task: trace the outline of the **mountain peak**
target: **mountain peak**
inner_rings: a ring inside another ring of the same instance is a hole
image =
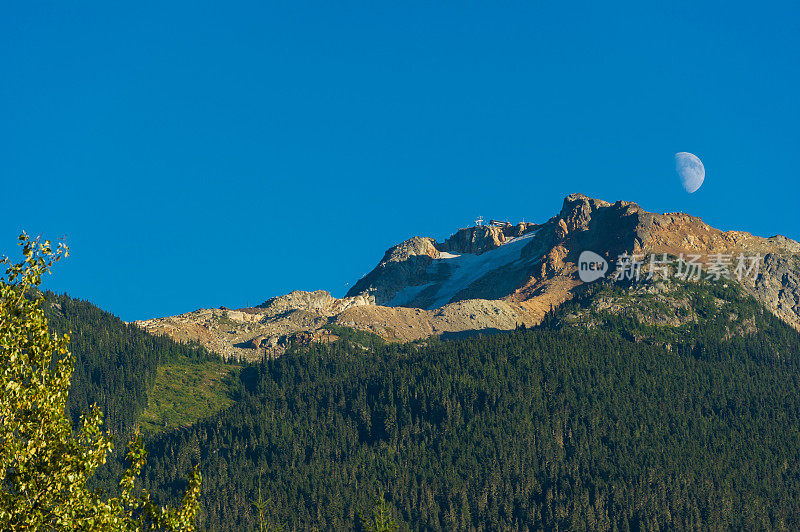
[[[377,266],[350,289],[345,298],[333,298],[327,291],[297,292],[271,299],[258,308],[233,311],[210,310],[143,322],[139,325],[184,340],[197,340],[218,352],[249,357],[280,354],[289,344],[330,337],[323,329],[333,324],[370,331],[390,340],[411,340],[439,334],[475,330],[500,330],[539,323],[548,311],[573,298],[583,284],[578,273],[578,258],[583,251],[591,251],[612,263],[623,254],[643,256],[650,255],[758,255],[762,261],[756,276],[742,280],[742,287],[779,318],[800,330],[800,244],[783,236],[763,238],[739,231],[724,232],[711,227],[698,218],[682,213],[655,214],[645,211],[636,203],[625,201],[608,202],[577,193],[566,196],[560,212],[542,224],[495,221],[458,230],[441,243],[430,237],[416,236],[388,249]]]
[[[380,306],[436,309],[458,301],[473,299],[502,300],[518,303],[533,314],[520,317],[520,321],[538,320],[543,308],[558,304],[572,297],[573,290],[581,284],[577,274],[578,255],[585,250],[590,250],[612,261],[622,254],[717,255],[758,254],[764,257],[764,271],[759,278],[749,280],[751,292],[795,327],[800,327],[800,302],[778,290],[778,283],[769,275],[787,276],[796,267],[800,244],[784,237],[760,238],[744,232],[724,232],[711,227],[698,218],[682,213],[655,214],[646,211],[632,201],[609,202],[578,193],[565,196],[560,213],[544,223],[480,225],[460,229],[440,244],[429,238],[424,239],[424,247],[409,245],[415,238],[400,245],[403,260],[384,261],[351,289],[347,296],[371,293]],[[396,246],[386,254],[397,258]]]

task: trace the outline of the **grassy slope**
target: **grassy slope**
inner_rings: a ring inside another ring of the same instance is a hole
[[[144,433],[154,434],[159,432],[193,424],[218,412],[234,403],[234,394],[240,366],[216,361],[196,361],[188,359],[184,361],[171,361],[164,365],[159,366],[154,386],[149,395],[148,405],[140,418],[140,425]],[[330,330],[344,340],[366,347],[384,344],[383,340],[377,335],[344,327],[328,326]]]
[[[213,361],[204,361],[200,362],[188,361],[172,362],[159,367],[154,387],[151,392],[148,405],[140,419],[143,432],[152,433],[188,425],[222,410],[233,403],[232,393],[239,366]]]

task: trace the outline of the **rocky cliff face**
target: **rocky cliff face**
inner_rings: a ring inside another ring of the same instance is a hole
[[[517,303],[523,310],[518,322],[538,321],[544,312],[570,298],[574,289],[581,284],[577,274],[578,257],[583,250],[595,251],[612,263],[623,253],[648,257],[652,254],[685,255],[759,255],[764,258],[758,276],[742,280],[745,288],[770,310],[794,327],[800,328],[800,258],[800,244],[782,236],[764,238],[738,231],[724,232],[709,226],[696,217],[680,213],[655,214],[645,211],[635,203],[620,201],[612,203],[576,194],[565,197],[560,213],[541,225],[525,224],[503,228],[493,227],[476,227],[460,230],[441,244],[425,238],[425,248],[410,244],[415,238],[397,247],[404,250],[418,249],[424,252],[411,253],[390,263],[385,260],[355,286],[348,295],[375,294],[377,304],[393,307],[436,309],[458,301],[481,299]],[[393,249],[386,256],[397,256]]]
[[[761,275],[752,283],[746,283],[746,288],[761,302],[778,317],[796,328],[800,330],[800,282],[800,259],[798,255],[788,256],[775,253],[768,253],[765,257]]]
[[[652,253],[673,255],[758,254],[764,258],[757,276],[742,283],[746,290],[781,319],[800,330],[800,244],[781,236],[764,238],[737,231],[722,232],[709,226],[696,217],[681,213],[649,214],[634,203],[621,201],[612,203],[575,194],[566,197],[559,213],[542,224],[517,224],[504,227],[484,226],[461,229],[441,243],[427,237],[415,237],[389,249],[375,269],[356,283],[344,299],[333,298],[327,291],[295,292],[268,300],[257,308],[234,311],[206,310],[179,316],[138,322],[143,327],[181,339],[200,341],[223,355],[254,357],[280,354],[290,343],[330,339],[324,328],[329,322],[374,332],[390,340],[406,341],[438,334],[478,330],[507,330],[521,324],[536,325],[547,311],[571,298],[581,283],[578,274],[578,258],[583,250],[592,250],[608,260],[613,271],[615,258],[624,253],[648,256]]]

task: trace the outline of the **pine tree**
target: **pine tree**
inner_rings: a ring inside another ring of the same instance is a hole
[[[371,519],[364,519],[363,524],[365,529],[371,532],[394,532],[398,530],[398,526],[392,518],[390,509],[385,500],[384,493],[382,490],[375,502],[373,510],[373,515]]]

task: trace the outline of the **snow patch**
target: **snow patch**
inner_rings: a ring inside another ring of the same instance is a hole
[[[439,285],[435,300],[430,308],[437,308],[446,304],[459,292],[489,273],[519,260],[523,249],[528,242],[538,231],[534,231],[511,239],[500,246],[479,255],[469,254],[442,257],[446,262],[435,259],[428,267],[428,274],[435,274],[441,265],[446,264],[451,270],[450,276]],[[405,288],[401,293],[409,289]]]
[[[408,304],[419,296],[420,293],[435,283],[431,282],[423,285],[409,286],[396,293],[394,297],[385,305],[391,307],[403,306]]]
[[[460,257],[462,255],[447,253],[449,252],[440,252],[439,257],[438,255],[437,259],[451,259]]]

